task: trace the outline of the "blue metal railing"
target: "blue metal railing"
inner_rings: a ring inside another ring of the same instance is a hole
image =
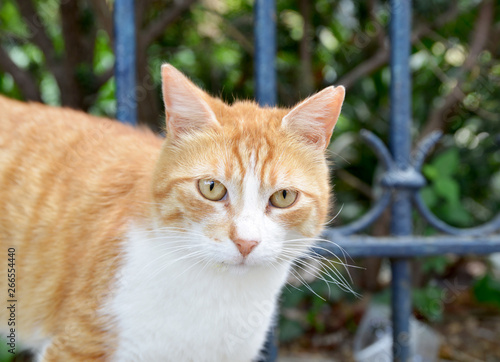
[[[117,110],[116,118],[122,122],[130,124],[137,124],[137,104],[135,92],[136,90],[136,48],[134,0],[116,0],[114,6],[115,60],[115,74],[116,88]]]
[[[409,58],[410,54],[411,18],[411,0],[391,0],[391,6],[392,14],[390,26],[391,44],[391,83],[390,92],[391,104],[390,127],[390,147],[395,165],[395,173],[406,174],[411,167],[410,163],[411,141],[411,92]],[[402,258],[391,258],[391,265],[392,278],[391,283],[391,304],[398,307],[392,309],[393,335],[393,356],[395,360],[408,361],[410,356],[409,343],[409,329],[411,310],[411,293],[410,260]],[[411,177],[401,178],[400,189],[394,194],[391,210],[391,219],[390,230],[392,235],[399,236],[411,235],[413,231],[412,218],[411,189],[406,187],[406,182]]]
[[[275,0],[255,0],[255,15],[254,27],[255,45],[255,74],[256,100],[262,105],[274,106],[277,102],[276,65],[275,67],[276,49],[276,11]]]
[[[370,211],[358,220],[348,225],[327,229],[322,237],[336,242],[339,247],[325,242],[313,251],[323,255],[329,251],[340,253],[342,248],[352,257],[379,256],[391,257],[392,283],[393,357],[394,361],[410,361],[409,340],[409,319],[411,312],[410,268],[408,259],[413,257],[448,253],[461,254],[485,254],[500,251],[500,214],[484,225],[473,228],[459,229],[448,225],[433,215],[421,198],[419,191],[426,183],[420,171],[425,157],[441,136],[438,132],[433,133],[420,143],[411,158],[411,82],[409,65],[411,26],[411,0],[391,0],[391,22],[390,29],[391,51],[391,108],[390,153],[379,138],[369,131],[362,131],[361,136],[375,153],[384,169],[380,184],[384,191]],[[116,0],[114,4],[117,96],[117,117],[120,121],[135,124],[137,109],[135,98],[135,39],[133,11],[133,0]],[[261,105],[276,105],[276,71],[275,67],[276,45],[276,13],[275,0],[255,0],[255,64],[256,98]],[[391,237],[377,237],[353,235],[375,222],[385,209],[391,207]],[[438,230],[449,235],[426,237],[412,235],[412,212],[414,207],[427,222]],[[275,361],[277,353],[273,331],[270,331],[265,354],[265,361]]]

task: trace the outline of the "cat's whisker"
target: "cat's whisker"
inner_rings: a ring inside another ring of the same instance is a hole
[[[198,255],[202,255],[206,252],[202,250],[197,250],[197,251],[187,254],[186,254],[179,258],[172,260],[156,270],[150,275],[149,280],[160,274],[164,270],[171,265],[174,264],[179,261],[187,259],[192,259],[197,260]],[[193,263],[186,269],[183,270],[186,271],[190,269],[195,265],[198,263]]]
[[[296,277],[298,281],[302,283],[309,291],[324,301],[326,301],[326,299],[321,296],[314,291],[313,289],[301,275],[296,272],[292,269],[290,269],[290,271],[292,274],[292,275]]]
[[[351,161],[350,163],[348,160],[337,153],[328,148],[327,147],[327,152],[329,155],[329,157],[335,156],[340,158],[341,159],[345,162],[347,163],[345,164],[351,165]]]
[[[214,264],[208,259],[209,258],[205,259],[205,263],[203,264],[202,268],[199,268],[198,273],[197,273],[195,278],[193,279],[197,279],[200,275],[203,275],[203,273],[210,264]]]
[[[324,272],[321,268],[302,259],[298,259],[295,261],[295,265],[299,265],[299,264],[303,265],[307,268],[311,268],[320,275],[326,275],[333,280],[330,282],[326,281],[322,276],[317,278],[320,279],[328,283],[333,283],[338,285],[343,286],[350,290],[351,290],[349,283],[345,279],[337,270],[333,270],[326,265],[320,262],[320,266],[324,267],[335,275],[336,279],[332,277],[332,275]]]
[[[169,248],[165,251],[168,251],[164,253],[165,249],[159,250],[163,252],[162,254],[154,259],[151,260],[138,271],[138,274],[143,274],[141,273],[148,269],[148,267],[154,264],[158,261],[174,253],[181,251],[189,250],[194,248],[194,246],[188,245],[180,245],[175,248]]]
[[[208,260],[203,258],[204,255],[208,255],[206,252],[202,251],[201,250],[200,254],[196,255],[195,261],[195,262],[188,267],[189,268],[184,269],[181,273],[176,275],[172,277],[174,280],[178,278],[183,275],[197,265],[202,262]],[[177,259],[176,261],[180,260],[181,259]]]
[[[274,260],[269,263],[276,269],[274,270],[278,270],[276,264],[280,265],[282,265],[278,263],[283,260],[277,259]],[[300,290],[300,288],[299,288],[294,285],[289,283],[285,283],[284,287],[289,291],[290,291],[288,287],[291,287],[297,290]],[[283,262],[287,263],[286,261]]]
[[[347,290],[355,294],[350,285],[340,272],[336,268],[333,264],[338,264],[342,265],[345,269],[352,283],[352,278],[349,272],[347,263],[340,261],[336,261],[326,258],[316,253],[308,256],[317,261],[327,270],[335,275],[337,279],[334,283],[339,285],[343,290]],[[294,263],[301,263],[317,270],[319,269],[317,267],[307,262],[303,259],[297,259]],[[292,257],[294,253],[287,250],[284,250],[283,254],[288,254]],[[327,275],[331,275],[328,272]]]
[[[184,228],[180,227],[170,227],[164,226],[162,227],[158,227],[153,230],[147,230],[143,231],[146,233],[150,232],[151,233],[163,235],[167,235],[169,234],[164,234],[160,232],[166,232],[170,233],[170,232],[179,234],[183,234],[201,237],[201,238],[205,238],[206,236],[201,233],[196,232],[189,229]]]
[[[335,284],[336,284],[342,288],[343,290],[351,292],[351,293],[355,293],[350,284],[345,278],[338,270],[335,266],[330,266],[326,263],[322,263],[320,260],[320,265],[325,268],[328,272],[324,274],[329,276],[332,280],[335,280]],[[335,278],[330,274],[332,272],[335,277]]]
[[[316,252],[313,252],[312,256],[316,259],[320,259],[323,260],[329,264],[333,266],[332,264],[335,264],[342,265],[345,269],[352,283],[352,276],[351,276],[349,268],[361,269],[365,269],[362,267],[358,266],[346,263],[346,262],[341,260],[337,258],[338,261],[332,260],[331,259]],[[318,249],[323,250],[330,252],[328,249],[325,249],[321,247],[317,247]]]
[[[334,261],[319,254],[315,253],[314,258],[315,256],[316,260],[324,260],[325,262],[325,264],[329,265],[337,270],[335,265],[332,264],[338,264],[343,265],[352,284],[353,281],[350,273],[350,271],[348,267],[358,268],[359,269],[364,269],[361,267],[355,266],[351,266],[345,263],[337,263]]]
[[[168,236],[170,237],[160,236],[152,237],[142,239],[146,242],[149,242],[158,241],[154,243],[153,247],[159,246],[167,244],[182,243],[180,242],[187,243],[185,242],[193,239],[187,235],[179,235],[177,236]]]
[[[348,256],[349,256],[349,259],[353,260],[343,248],[338,244],[330,240],[325,239],[321,238],[304,238],[300,239],[297,239],[287,240],[287,243],[292,242],[322,242],[327,242],[332,244],[338,248],[342,253],[343,259],[344,257],[344,263]],[[333,251],[325,249],[322,249],[327,251],[331,255],[340,261],[342,261],[339,256],[334,253]],[[318,246],[314,247],[320,248],[322,248]]]
[[[342,255],[344,258],[345,259],[349,258],[352,262],[353,260],[345,249],[337,243],[331,240],[326,239],[322,238],[315,238],[315,241],[319,242],[323,242],[331,244],[338,248],[342,253]]]
[[[348,264],[344,261],[338,258],[339,257],[329,250],[321,247],[316,246],[316,248],[318,248],[327,252],[337,259],[338,260],[332,260],[326,257],[315,252],[311,253],[309,249],[304,252],[302,252],[296,256],[300,258],[304,258],[321,257],[326,259],[324,260],[328,260],[331,263],[333,263],[341,265],[347,268],[356,268],[363,269],[363,268],[352,264]],[[283,251],[291,253],[291,255],[296,255],[292,253],[295,252],[287,249],[289,248],[284,248]],[[293,244],[290,244],[286,246],[293,246]]]
[[[315,260],[321,264],[325,269],[334,274],[342,285],[349,285],[349,283],[344,277],[338,270],[335,265],[332,265],[333,261],[320,255],[316,255],[318,256],[313,256],[312,259]],[[349,271],[344,264],[340,264],[345,267],[344,268],[349,276],[350,279],[352,283],[352,280]],[[301,260],[305,260],[303,259],[298,259]]]
[[[327,286],[330,295],[331,292],[330,287],[330,283],[336,284],[335,281],[331,282],[326,279],[322,274],[320,269],[317,267],[309,263],[304,264],[302,260],[298,259],[297,258],[292,265],[295,267],[297,267],[315,278],[319,279],[325,282]],[[313,272],[306,268],[312,268],[314,272]],[[317,271],[319,271],[318,273],[314,273]]]
[[[322,224],[324,225],[322,226],[327,226],[339,216],[343,209],[344,205],[345,204],[342,204],[339,210],[336,215],[327,222]]]

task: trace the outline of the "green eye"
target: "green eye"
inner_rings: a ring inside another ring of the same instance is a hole
[[[201,194],[207,199],[213,201],[218,201],[224,198],[227,192],[227,190],[223,184],[215,180],[211,180],[206,179],[198,181],[198,187]]]
[[[283,189],[276,192],[271,196],[270,201],[271,205],[278,208],[285,208],[290,206],[296,201],[298,193],[296,191]]]

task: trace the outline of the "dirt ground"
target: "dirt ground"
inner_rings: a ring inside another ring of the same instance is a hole
[[[497,308],[486,306],[475,301],[471,291],[465,291],[454,302],[446,305],[440,321],[436,322],[423,321],[439,333],[442,338],[437,361],[482,362],[500,362],[500,313]],[[350,328],[334,322],[327,329],[327,333],[322,334],[308,333],[296,341],[280,346],[279,362],[315,362],[338,361],[345,362],[354,361],[353,354],[353,342],[356,328]],[[343,320],[360,321],[366,302],[361,301],[353,305],[337,307],[332,312],[332,319]]]

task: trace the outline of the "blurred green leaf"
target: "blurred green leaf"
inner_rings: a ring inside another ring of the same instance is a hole
[[[455,174],[458,168],[459,164],[459,157],[458,152],[456,148],[452,148],[442,153],[435,158],[432,162],[432,164],[437,172],[441,176],[450,176]]]
[[[303,290],[301,289],[294,288],[290,287],[286,287],[282,294],[283,299],[282,304],[281,303],[282,308],[294,308],[298,307],[301,302],[303,301],[305,294]]]
[[[460,197],[459,185],[454,179],[447,177],[441,177],[436,179],[434,183],[434,188],[437,195],[441,196],[447,200],[450,204],[455,205],[459,203]]]
[[[486,274],[483,278],[479,279],[475,284],[473,289],[474,291],[474,295],[479,302],[491,304],[496,306],[500,308],[500,281],[497,280],[489,274]]]
[[[444,306],[443,303],[443,289],[435,286],[424,286],[426,287],[414,289],[412,293],[413,304],[416,310],[430,321],[438,321],[442,319]]]
[[[288,342],[293,340],[301,336],[304,332],[304,330],[300,323],[296,321],[284,319],[280,322],[279,331],[279,338],[281,342]]]
[[[460,203],[456,204],[446,203],[447,204],[440,205],[437,210],[439,215],[441,215],[442,219],[447,222],[464,227],[466,226],[470,226],[472,219],[470,213]]]
[[[433,180],[434,180],[439,177],[439,173],[435,166],[430,164],[425,164],[422,169],[423,173],[428,179]]]
[[[429,208],[433,208],[436,204],[438,200],[434,191],[431,186],[427,186],[422,189],[420,193],[424,202]]]
[[[423,259],[422,266],[422,270],[427,273],[436,273],[440,275],[443,273],[450,264],[450,258],[444,255],[440,255],[438,256],[434,256]]]

